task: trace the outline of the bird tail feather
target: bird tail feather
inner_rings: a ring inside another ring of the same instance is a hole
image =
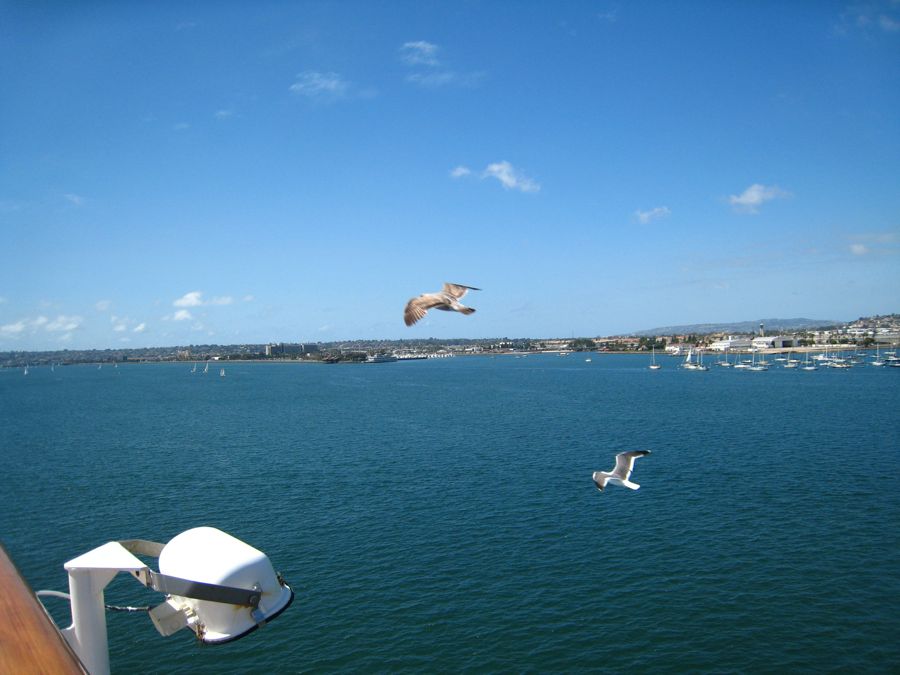
[[[476,310],[472,308],[468,307],[464,307],[459,311],[464,314],[471,314],[475,312]]]

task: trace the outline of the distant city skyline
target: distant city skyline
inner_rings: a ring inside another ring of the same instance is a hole
[[[895,311],[900,273],[900,4],[874,2],[700,3],[398,3],[112,4],[0,5],[0,66],[5,88],[0,121],[0,351],[386,339],[616,335],[670,325],[737,322],[770,315],[844,321]],[[406,300],[449,281],[482,288],[465,298],[474,315],[433,312],[409,329],[402,321]]]

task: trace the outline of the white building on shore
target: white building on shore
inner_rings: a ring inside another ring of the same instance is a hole
[[[760,336],[753,339],[752,344],[752,348],[757,349],[785,348],[794,347],[796,341],[794,337],[786,336]]]
[[[709,345],[709,349],[717,351],[736,350],[746,350],[752,348],[752,343],[751,338],[730,336],[726,339],[718,340]]]

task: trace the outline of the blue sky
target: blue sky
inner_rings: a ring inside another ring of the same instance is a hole
[[[50,3],[0,2],[0,233],[0,350],[161,346],[185,344],[397,338],[593,336],[674,324],[799,317],[846,320],[900,308],[900,2],[462,2]],[[438,289],[445,280],[481,287],[464,301],[478,310],[471,317],[435,311],[409,329],[402,322],[402,308],[411,296]]]

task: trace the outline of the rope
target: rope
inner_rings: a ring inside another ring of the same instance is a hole
[[[110,605],[106,604],[104,608],[108,611],[117,612],[149,612],[151,608],[150,606],[135,607],[131,606],[122,606]],[[36,592],[36,596],[41,597],[53,597],[70,600],[70,595],[62,592],[50,590],[41,590]]]

